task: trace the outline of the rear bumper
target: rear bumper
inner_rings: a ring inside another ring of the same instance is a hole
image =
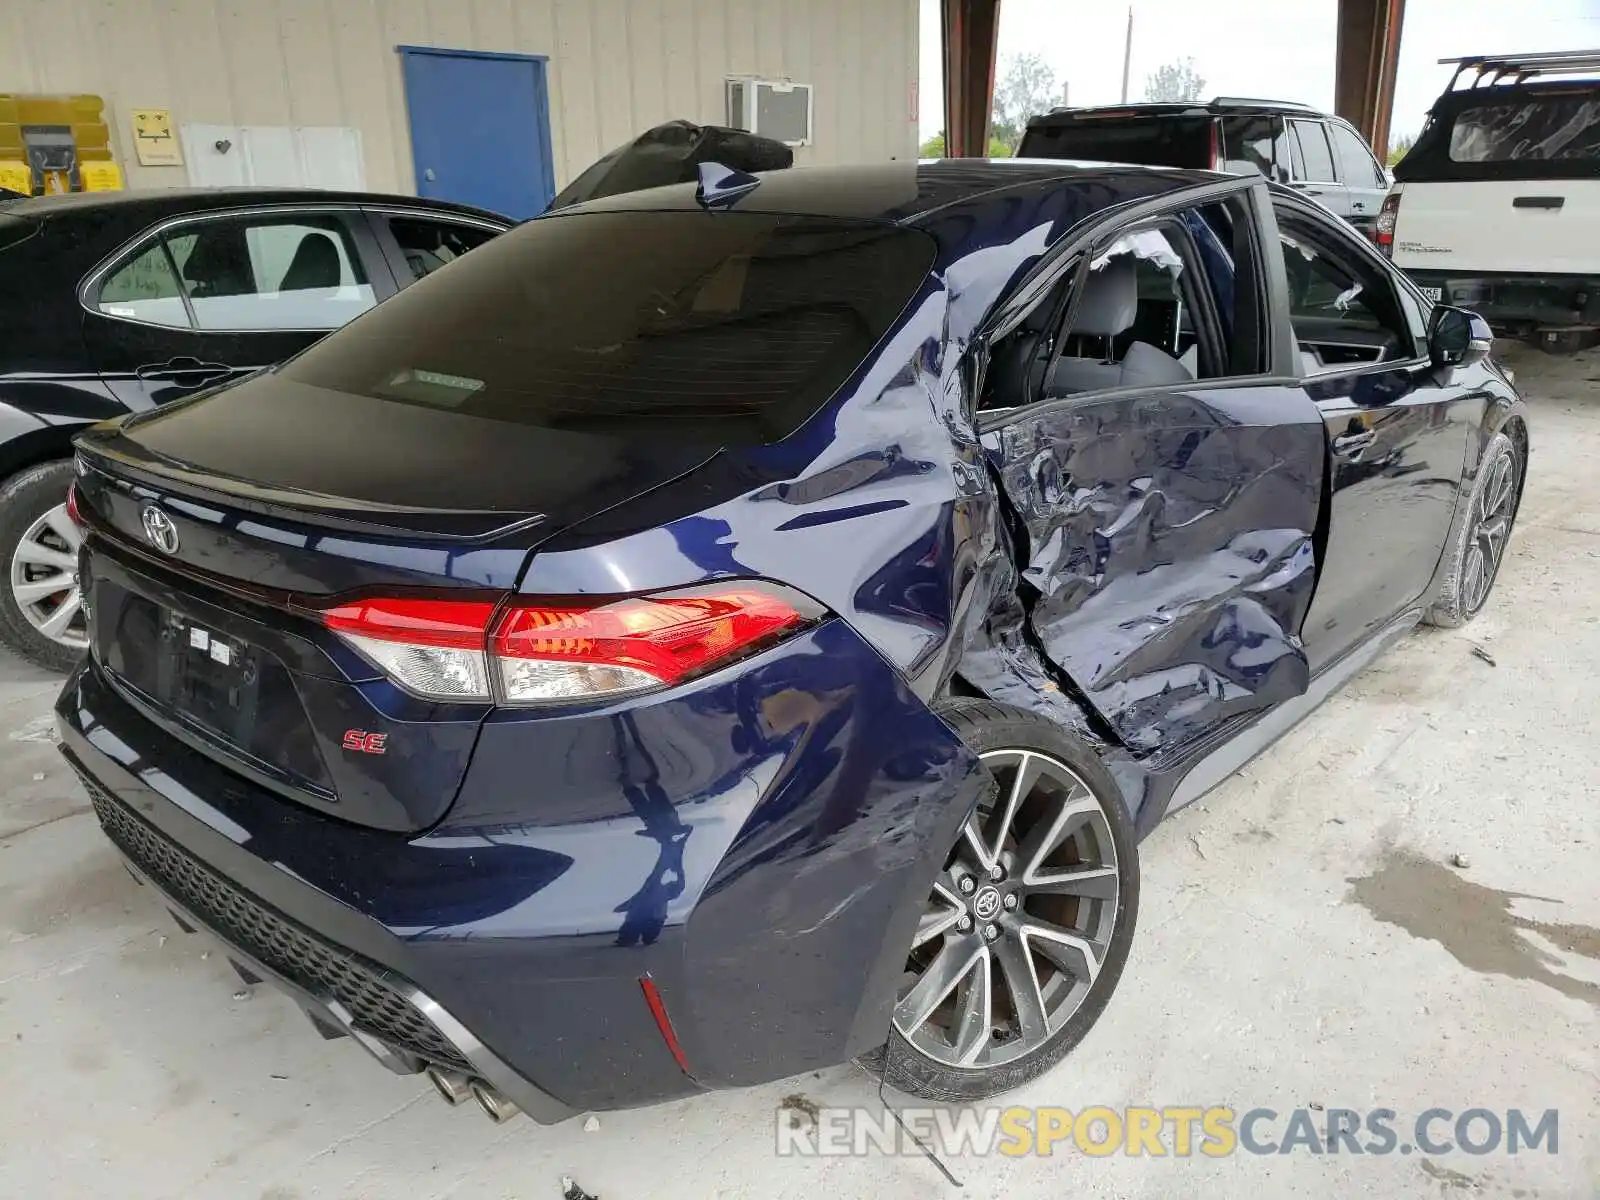
[[[1524,334],[1534,330],[1600,323],[1600,276],[1530,274],[1404,269],[1406,275],[1424,289],[1439,289],[1439,302],[1475,311],[1486,318],[1497,332]]]
[[[340,960],[346,979],[360,977],[359,989],[371,1000],[352,1012],[323,977],[309,981],[301,971],[288,975],[255,954],[276,958],[270,939],[245,948],[253,939],[239,936],[239,930],[221,928],[225,909],[251,911],[281,939],[297,941],[315,937],[274,917],[267,908],[198,865],[171,842],[156,833],[80,771],[98,817],[136,881],[157,891],[184,931],[204,933],[214,940],[246,983],[271,983],[295,1002],[325,1038],[350,1036],[382,1065],[397,1074],[414,1074],[433,1064],[488,1082],[540,1124],[554,1124],[575,1115],[575,1111],[518,1075],[487,1048],[460,1022],[426,993],[389,972],[377,970],[327,943],[319,943],[320,957]],[[199,900],[183,885],[184,879],[201,884],[226,909]],[[382,1025],[389,1040],[370,1030],[368,1024]],[[189,870],[172,870],[173,862],[185,860]]]
[[[358,827],[282,800],[172,737],[125,700],[91,659],[69,679],[56,709],[64,754],[85,779],[107,835],[183,921],[217,936],[244,970],[285,988],[327,1034],[351,1032],[393,1070],[414,1071],[431,1062],[486,1080],[538,1120],[661,1101],[711,1087],[755,1083],[842,1061],[880,1042],[917,912],[933,873],[982,784],[974,758],[847,626],[834,621],[743,666],[740,673],[638,708],[552,719],[508,719],[489,729],[449,818],[420,836]],[[689,1066],[681,1070],[640,990],[647,975],[658,987]]]

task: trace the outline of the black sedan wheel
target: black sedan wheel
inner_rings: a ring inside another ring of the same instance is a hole
[[[963,701],[943,714],[994,776],[994,792],[967,820],[931,890],[908,956],[883,1062],[887,1083],[905,1092],[941,1101],[978,1099],[1013,1088],[1047,1070],[1081,1040],[1103,1009],[1121,974],[1133,931],[1138,897],[1137,853],[1132,828],[1112,781],[1089,748],[1041,717],[987,702]]]
[[[74,473],[71,462],[51,462],[29,469],[0,484],[0,571],[0,636],[10,647],[41,666],[65,673],[81,658],[88,644],[77,573],[77,556],[81,535],[67,515],[65,498]]]
[[[1486,448],[1470,499],[1470,507],[1455,543],[1449,550],[1448,574],[1427,617],[1428,623],[1443,627],[1457,627],[1471,620],[1483,607],[1490,594],[1507,547],[1517,513],[1525,464],[1517,443],[1504,433],[1497,433]]]

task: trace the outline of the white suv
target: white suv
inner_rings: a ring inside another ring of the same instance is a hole
[[[1377,244],[1434,300],[1479,311],[1498,331],[1537,338],[1555,348],[1600,326],[1600,77],[1600,51],[1443,60],[1458,67],[1450,87],[1435,104],[1417,142],[1393,172],[1397,183],[1385,200],[1376,229]]]

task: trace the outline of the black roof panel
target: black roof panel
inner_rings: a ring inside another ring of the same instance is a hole
[[[794,168],[760,174],[761,186],[733,206],[739,211],[792,213],[809,216],[919,223],[941,210],[978,201],[995,193],[1055,189],[1067,183],[1116,191],[1119,180],[1138,178],[1137,192],[1146,193],[1202,184],[1219,178],[1209,172],[1055,160],[983,159],[940,159],[892,162],[885,164]],[[695,184],[675,185],[609,196],[552,214],[553,218],[598,211],[695,209]],[[1166,180],[1166,189],[1153,181]]]

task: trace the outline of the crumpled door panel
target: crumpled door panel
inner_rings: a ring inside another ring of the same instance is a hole
[[[1166,751],[1204,737],[1232,718],[1272,706],[1305,690],[1310,672],[1299,632],[1316,582],[1313,540],[1322,490],[1325,444],[1322,417],[1298,388],[1259,387],[1073,402],[1011,423],[986,440],[1029,541],[1022,577],[1032,596],[1031,622],[1043,648],[1135,753]]]

